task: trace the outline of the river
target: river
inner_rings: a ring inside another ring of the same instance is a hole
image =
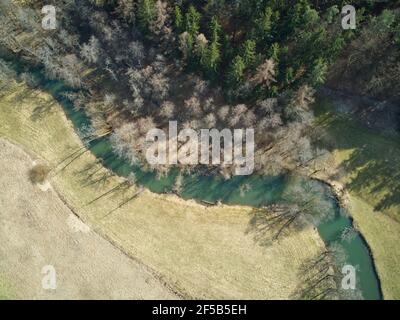
[[[254,174],[250,176],[237,176],[227,180],[218,175],[207,175],[193,174],[183,176],[183,189],[181,195],[184,199],[195,199],[215,203],[219,201],[226,204],[239,204],[257,207],[272,203],[279,203],[282,199],[282,193],[292,180],[285,176],[262,176]],[[358,231],[354,231],[351,217],[342,213],[330,189],[323,185],[325,192],[320,196],[329,198],[332,203],[332,212],[330,219],[326,219],[317,225],[319,233],[327,246],[338,245],[342,248],[346,255],[345,263],[356,267],[357,288],[364,299],[373,300],[382,299],[381,288],[372,257],[367,244],[362,236]],[[155,173],[145,171],[137,166],[133,166],[113,153],[110,142],[108,138],[103,138],[92,143],[91,150],[98,158],[104,159],[103,164],[120,176],[128,176],[131,172],[135,173],[137,183],[156,193],[171,192],[178,170],[172,170],[166,177],[158,179]],[[73,122],[74,126],[78,130],[89,124],[90,120],[83,110],[76,110],[68,100],[62,97],[62,93],[68,89],[59,81],[50,81],[44,78],[40,70],[29,69],[38,79],[40,87],[53,95],[62,105],[68,118]],[[27,66],[8,53],[0,49],[0,58],[9,62],[15,71],[19,73]],[[247,184],[252,188],[244,194],[239,191],[242,184]],[[353,230],[351,237],[342,237],[343,233],[349,230]],[[321,184],[320,182],[314,181],[312,183]]]

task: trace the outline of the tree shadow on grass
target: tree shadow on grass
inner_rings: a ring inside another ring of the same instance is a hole
[[[57,104],[53,101],[44,99],[41,96],[41,89],[36,85],[32,85],[28,82],[26,82],[16,79],[19,83],[23,82],[26,86],[33,90],[18,90],[17,94],[12,97],[11,103],[18,106],[22,103],[31,103],[32,100],[40,100],[40,105],[35,108],[32,113],[31,118],[34,121],[40,120],[46,116],[53,108]],[[20,75],[21,70],[16,74]]]
[[[367,187],[372,197],[376,193],[380,193],[384,190],[384,194],[374,207],[374,209],[380,211],[390,209],[399,205],[400,203],[400,158],[395,161],[387,158],[387,153],[382,153],[382,156],[377,155],[366,163],[365,158],[365,150],[359,149],[354,151],[350,158],[344,162],[345,169],[350,171],[356,169],[357,173],[346,186],[353,191],[359,192],[366,189]],[[400,214],[395,219],[400,219]]]
[[[348,150],[348,158],[342,161],[342,166],[350,176],[345,187],[349,190],[361,194],[364,199],[369,199],[374,201],[374,209],[378,211],[387,210],[395,212],[397,207],[400,206],[400,136],[393,135],[389,136],[383,134],[379,131],[367,128],[355,120],[343,115],[337,115],[327,112],[322,118],[323,120],[318,123],[319,127],[325,130],[326,134],[318,143],[325,147],[329,147],[330,151],[337,150]],[[400,209],[393,216],[396,220],[400,221]]]
[[[335,243],[330,245],[324,250],[303,262],[299,269],[298,276],[300,281],[292,295],[292,299],[311,300],[334,300],[338,299],[343,300],[362,300],[363,298],[359,283],[359,279],[356,277],[355,289],[345,288],[342,286],[343,275],[341,271],[341,266],[346,265],[347,257],[343,248],[340,244]]]
[[[292,296],[293,299],[304,300],[328,300],[337,298],[338,294],[337,285],[338,280],[337,271],[335,270],[330,252],[328,250],[318,254],[314,257],[309,259],[302,264],[299,271],[298,275],[300,282]]]
[[[51,103],[41,103],[41,105],[36,107],[33,111],[31,115],[31,119],[35,122],[43,119],[52,112],[52,110],[55,104],[54,102],[49,102]]]
[[[298,212],[287,205],[273,205],[266,208],[257,208],[252,210],[250,214],[250,218],[248,226],[246,230],[246,234],[251,234],[255,242],[262,246],[271,246],[276,242],[294,232],[301,231],[308,224],[304,222]]]
[[[31,120],[36,121],[41,120],[49,114],[53,109],[56,104],[54,101],[46,101],[45,99],[41,99],[38,94],[28,90],[21,90],[16,94],[12,98],[9,104],[17,106],[23,104],[21,103],[29,104],[32,100],[36,100],[40,99],[40,106],[35,107],[35,108],[30,116]]]

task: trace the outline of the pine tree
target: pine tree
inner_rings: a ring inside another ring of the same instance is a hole
[[[183,17],[181,9],[179,6],[175,6],[175,16],[174,25],[178,32],[182,30],[183,26]]]
[[[245,63],[243,59],[240,55],[237,55],[234,59],[231,65],[231,69],[229,74],[230,80],[235,82],[238,83],[242,82],[244,74],[245,67]]]
[[[243,60],[246,66],[247,67],[248,67],[252,66],[255,61],[256,57],[256,42],[253,40],[246,40],[244,44],[243,45]]]
[[[264,11],[259,18],[255,19],[254,27],[251,33],[252,33],[252,37],[256,39],[258,43],[260,43],[271,37],[272,22],[273,12],[271,8],[270,7],[266,7]]]
[[[219,43],[219,39],[221,30],[221,26],[219,23],[217,18],[215,17],[214,16],[211,20],[210,26],[211,36],[211,42],[214,42]]]
[[[328,69],[328,68],[327,64],[323,58],[319,58],[315,60],[310,76],[310,81],[314,87],[315,87],[325,82]]]
[[[200,60],[200,62],[203,66],[206,62],[207,58],[207,49],[208,41],[202,32],[196,38],[196,43],[195,47],[196,53],[198,56]]]
[[[150,25],[153,21],[154,20],[156,15],[155,6],[155,1],[153,0],[140,0],[139,4],[138,5],[138,10],[139,24],[144,30],[148,31]]]
[[[275,62],[279,62],[280,47],[278,43],[273,43],[271,47],[270,46],[269,54],[270,58],[274,60]]]
[[[186,20],[186,31],[191,35],[194,37],[196,36],[199,30],[200,26],[201,14],[197,11],[193,5],[190,5],[189,9],[185,16]]]
[[[286,70],[285,75],[285,80],[286,84],[290,84],[293,81],[294,77],[294,69],[292,67],[288,67]]]
[[[307,0],[300,0],[291,10],[289,17],[290,25],[292,29],[299,28],[303,29],[315,23],[319,20],[319,16],[317,11],[311,7]]]
[[[216,71],[218,64],[220,60],[220,55],[221,57],[219,45],[215,42],[213,42],[212,44],[211,42],[210,48],[209,48],[206,62],[206,66],[209,71]]]
[[[220,37],[221,27],[216,17],[211,18],[210,28],[211,38],[211,43],[207,52],[207,53],[202,62],[208,73],[214,73],[217,69],[218,64],[221,58],[221,53],[219,39]]]

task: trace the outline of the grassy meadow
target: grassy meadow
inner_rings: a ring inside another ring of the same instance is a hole
[[[0,98],[0,135],[21,146],[28,152],[46,161],[52,169],[51,182],[53,187],[68,206],[86,223],[133,259],[143,264],[170,288],[185,298],[204,298],[283,299],[292,297],[299,284],[298,272],[303,263],[323,250],[324,245],[316,230],[310,228],[291,235],[272,245],[266,246],[258,243],[253,234],[248,231],[253,209],[246,207],[234,207],[228,206],[206,207],[191,201],[184,201],[174,196],[154,194],[146,190],[135,198],[136,188],[117,188],[125,180],[112,174],[101,165],[89,151],[84,153],[64,169],[66,157],[83,146],[65,115],[61,106],[48,94],[39,90],[32,90],[22,83],[10,82],[7,89],[2,91]],[[117,208],[130,199],[124,206]]]
[[[400,206],[400,137],[386,135],[376,130],[367,128],[356,121],[349,115],[333,112],[333,107],[327,103],[318,103],[317,116],[317,124],[326,130],[327,136],[322,139],[328,142],[333,150],[336,166],[344,169],[340,175],[334,178],[344,185],[349,195],[349,207],[356,224],[363,234],[371,249],[382,287],[385,299],[400,299],[400,274],[397,269],[400,264]]]

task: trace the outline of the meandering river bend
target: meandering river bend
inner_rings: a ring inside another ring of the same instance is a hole
[[[207,175],[194,174],[183,176],[183,190],[181,196],[185,199],[195,199],[214,203],[218,201],[228,204],[237,204],[248,205],[256,207],[281,201],[283,191],[292,180],[285,176],[260,176],[255,174],[251,176],[237,176],[227,181],[218,175]],[[324,221],[317,226],[320,235],[327,246],[335,244],[342,246],[346,256],[346,263],[356,267],[357,286],[364,299],[382,299],[381,288],[372,257],[367,244],[362,236],[358,231],[354,232],[351,237],[343,237],[343,233],[352,228],[352,219],[342,213],[329,188],[323,185],[325,192],[321,196],[330,198],[332,202],[332,210],[331,218]],[[103,160],[104,165],[117,174],[123,176],[128,176],[131,172],[135,173],[137,183],[156,193],[171,192],[178,171],[173,169],[169,175],[158,180],[155,173],[145,171],[137,166],[133,166],[113,153],[110,142],[108,138],[102,138],[91,144],[91,152]],[[68,100],[61,94],[68,90],[61,81],[48,81],[42,74],[40,70],[31,68],[3,49],[0,49],[0,57],[10,63],[14,70],[18,73],[27,68],[38,78],[40,87],[53,95],[62,105],[68,118],[72,121],[76,129],[79,130],[90,124],[90,120],[83,110],[76,110]],[[241,195],[240,186],[245,183],[252,187],[247,193]],[[312,183],[321,184],[320,182],[314,181]]]

